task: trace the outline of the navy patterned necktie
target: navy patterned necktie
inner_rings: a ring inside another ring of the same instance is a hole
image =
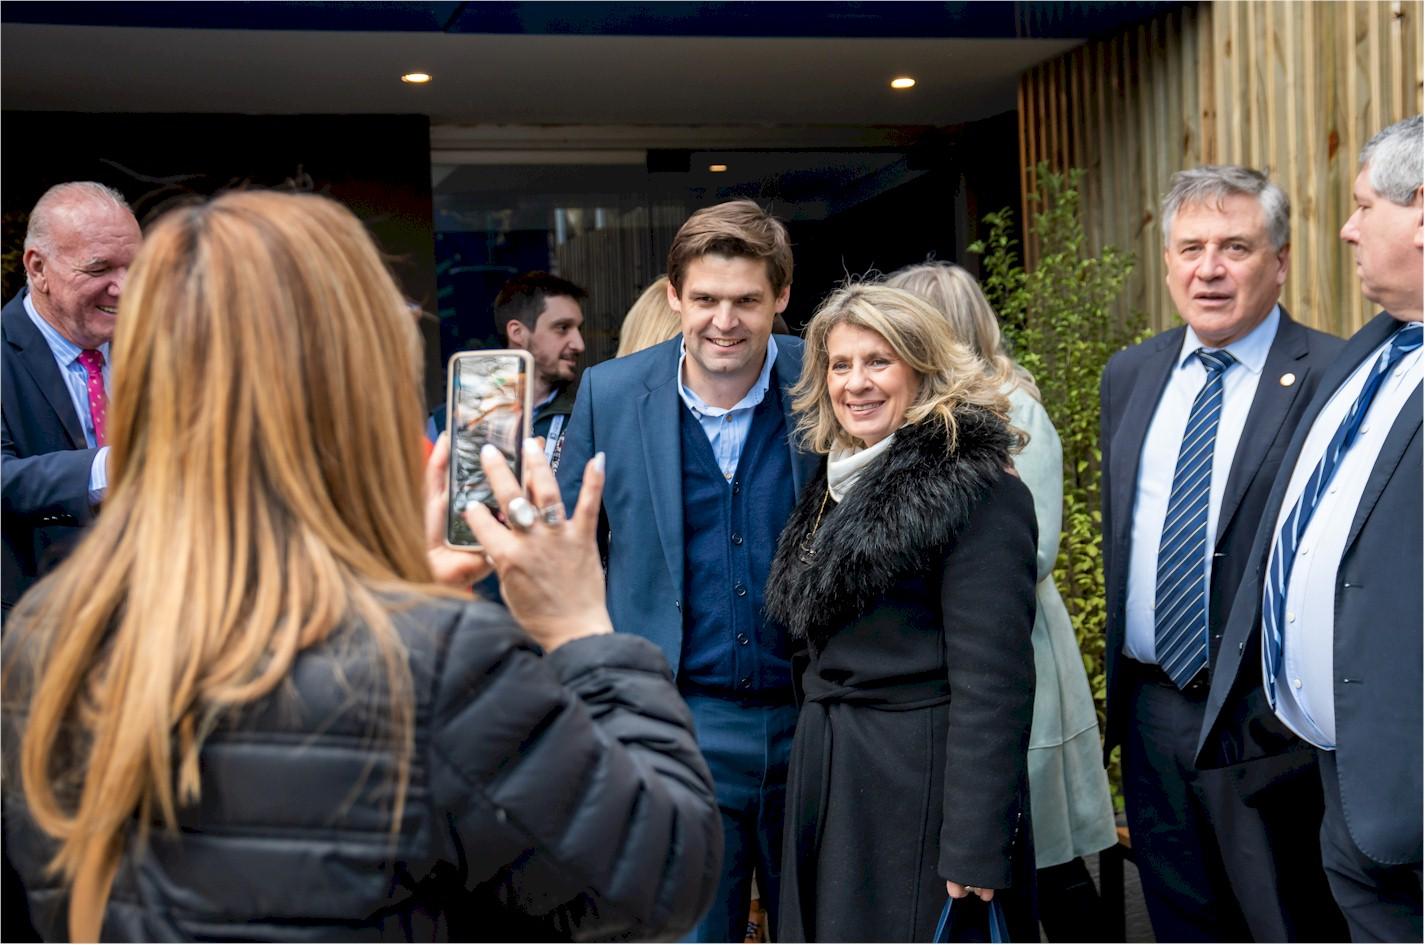
[[[1206,566],[1207,530],[1215,442],[1223,400],[1223,375],[1236,361],[1230,353],[1199,348],[1195,353],[1207,372],[1207,379],[1194,399],[1177,460],[1159,549],[1155,601],[1155,650],[1158,664],[1180,690],[1189,684],[1208,663],[1207,578]]]
[[[1325,493],[1344,455],[1354,443],[1366,413],[1385,379],[1405,355],[1422,346],[1422,328],[1419,322],[1405,324],[1396,331],[1391,343],[1377,359],[1361,391],[1341,422],[1274,542],[1269,560],[1263,597],[1263,671],[1269,706],[1276,708],[1276,679],[1282,663],[1286,590],[1299,545],[1321,496]]]

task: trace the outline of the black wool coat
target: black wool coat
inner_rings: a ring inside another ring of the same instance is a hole
[[[826,470],[804,492],[781,538],[768,585],[768,611],[805,642],[807,664],[801,676],[802,706],[788,774],[780,938],[784,941],[929,941],[946,895],[945,880],[1016,893],[1007,896],[1019,935],[1032,934],[1032,909],[1014,909],[1032,896],[1033,855],[1028,812],[1027,750],[1035,686],[1031,634],[1035,611],[1036,527],[1031,492],[1008,470],[1011,437],[1003,422],[984,410],[960,408],[955,449],[938,419],[902,428],[886,453],[871,463],[840,504],[828,500],[820,526],[812,530],[826,494]],[[814,549],[813,563],[805,564],[804,544]]]

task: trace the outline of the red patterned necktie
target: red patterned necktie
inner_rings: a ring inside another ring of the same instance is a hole
[[[106,443],[106,421],[107,399],[102,370],[105,356],[99,350],[87,349],[80,354],[78,360],[85,368],[87,375],[87,392],[89,407],[97,445],[103,447]]]

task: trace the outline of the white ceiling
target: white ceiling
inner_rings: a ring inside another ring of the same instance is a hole
[[[1016,78],[1023,70],[1079,44],[1079,39],[851,39],[502,35],[69,26],[8,23],[0,31],[0,101],[5,109],[117,112],[344,113],[425,113],[438,125],[566,125],[889,126],[957,124],[1014,109]],[[429,71],[435,81],[424,87],[404,85],[398,75],[411,70]],[[889,78],[907,72],[919,81],[909,93],[888,89]]]

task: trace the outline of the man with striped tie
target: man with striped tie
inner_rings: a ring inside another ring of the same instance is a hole
[[[1310,939],[1339,930],[1312,837],[1299,820],[1321,816],[1320,790],[1310,746],[1224,771],[1201,771],[1194,762],[1211,667],[1282,451],[1341,341],[1293,322],[1278,301],[1289,263],[1289,206],[1285,194],[1254,169],[1207,165],[1175,175],[1161,212],[1168,290],[1185,324],[1117,354],[1108,363],[1101,382],[1103,540],[1108,620],[1106,651],[1108,710],[1105,752],[1121,744],[1126,813],[1149,914],[1158,941],[1280,941]]]
[[[1213,678],[1198,760],[1205,765],[1231,765],[1278,751],[1281,725],[1315,747],[1326,800],[1320,838],[1323,864],[1354,941],[1419,941],[1422,937],[1422,350],[1422,119],[1418,114],[1386,129],[1366,144],[1354,188],[1355,209],[1340,233],[1353,247],[1363,293],[1384,310],[1356,333],[1327,371],[1286,451],[1248,561],[1252,571],[1236,601]]]

